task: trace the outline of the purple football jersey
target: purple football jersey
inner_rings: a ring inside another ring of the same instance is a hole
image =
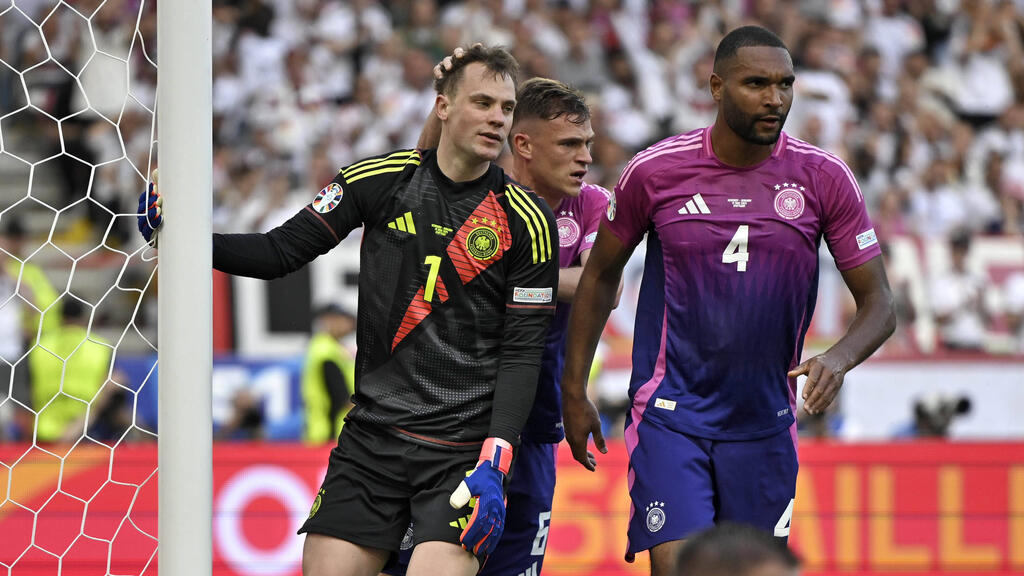
[[[558,442],[565,436],[561,425],[560,404],[560,380],[564,361],[566,333],[571,304],[559,301],[557,305],[555,315],[550,325],[543,357],[536,396],[532,411],[522,433],[523,440],[543,443]],[[600,186],[584,183],[578,197],[566,197],[554,211],[558,232],[560,268],[580,266],[582,253],[592,248],[601,221],[606,211],[610,193]]]
[[[637,154],[622,172],[609,208],[607,226],[625,245],[634,246],[648,233],[646,260],[635,324],[630,394],[633,400],[633,427],[644,419],[655,419],[674,430],[721,441],[763,438],[790,426],[794,419],[796,382],[786,374],[797,365],[816,299],[818,276],[818,247],[823,236],[841,271],[853,268],[881,254],[858,186],[849,168],[836,156],[782,133],[769,158],[754,166],[738,168],[720,162],[712,150],[709,127],[667,139]]]

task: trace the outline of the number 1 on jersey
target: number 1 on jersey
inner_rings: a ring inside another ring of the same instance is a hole
[[[738,272],[745,272],[749,256],[747,249],[748,241],[748,225],[740,225],[722,255],[722,262],[727,264],[736,263]]]
[[[424,301],[429,303],[432,299],[437,279],[439,268],[441,261],[441,257],[436,255],[429,255],[425,257],[424,265],[425,264],[429,266],[428,276],[424,292]]]

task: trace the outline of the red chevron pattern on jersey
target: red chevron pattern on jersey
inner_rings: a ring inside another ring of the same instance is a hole
[[[408,307],[401,323],[394,337],[391,350],[394,351],[395,347],[431,312],[432,308],[431,304],[424,300],[425,288],[421,286]],[[448,300],[448,292],[441,278],[438,275],[434,290],[436,299],[442,303]]]
[[[489,191],[488,195],[477,207],[456,234],[448,246],[447,251],[448,256],[458,272],[463,284],[467,284],[488,267],[501,259],[505,250],[511,247],[511,236],[508,225],[507,216],[493,191]],[[494,231],[498,239],[497,250],[485,259],[479,259],[470,254],[467,244],[468,237],[474,230],[481,227],[487,227]]]

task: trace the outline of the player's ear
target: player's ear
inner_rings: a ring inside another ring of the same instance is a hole
[[[713,99],[717,102],[721,101],[722,97],[722,92],[724,84],[724,80],[716,73],[712,73],[709,80],[710,89]]]
[[[513,149],[513,152],[526,159],[532,159],[532,143],[529,136],[523,132],[517,132],[513,134],[511,145]]]
[[[445,94],[436,94],[434,109],[435,107],[435,112],[440,120],[445,121],[448,119],[450,108],[450,102],[448,98]]]

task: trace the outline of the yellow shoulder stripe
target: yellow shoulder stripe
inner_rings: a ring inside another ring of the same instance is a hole
[[[411,158],[397,166],[385,167],[375,170],[361,173],[351,177],[346,176],[346,182],[350,184],[364,178],[390,172],[401,172],[408,164],[419,165],[420,163],[419,158]]]
[[[552,253],[550,232],[542,212],[533,199],[521,189],[510,184],[505,187],[512,207],[526,223],[529,232],[531,236],[531,243],[534,263],[546,262],[552,257]]]
[[[348,183],[370,175],[393,171],[398,171],[404,169],[407,164],[411,163],[417,165],[421,162],[417,150],[408,151],[398,152],[385,157],[361,161],[346,168],[341,171]]]

